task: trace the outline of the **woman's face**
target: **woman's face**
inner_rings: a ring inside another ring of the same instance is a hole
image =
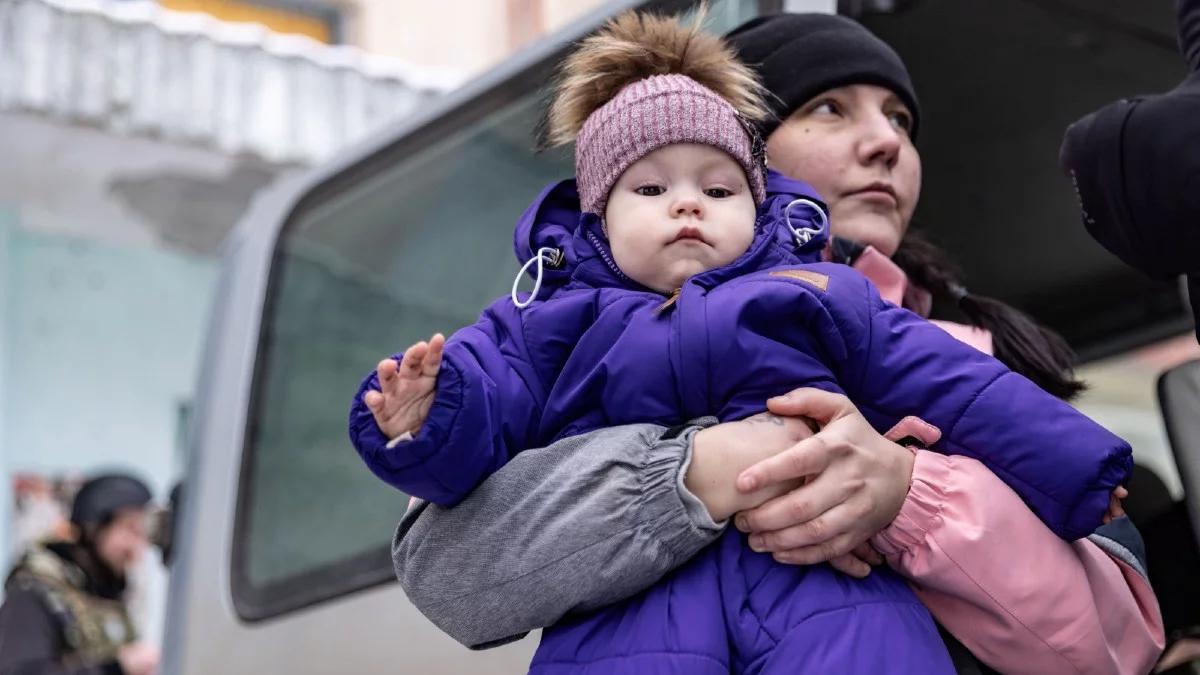
[[[829,90],[813,98],[798,109],[768,138],[767,151],[772,167],[787,175],[807,182],[815,188],[829,206],[832,230],[835,235],[873,246],[888,256],[894,254],[909,224],[918,199],[921,185],[920,158],[909,136],[912,117],[907,107],[888,89],[873,85],[849,85]]]

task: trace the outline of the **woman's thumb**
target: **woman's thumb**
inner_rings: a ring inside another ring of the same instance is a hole
[[[798,388],[786,394],[768,399],[767,404],[769,410],[777,415],[793,417],[809,417],[823,427],[832,421],[854,411],[854,406],[845,396],[813,388]]]

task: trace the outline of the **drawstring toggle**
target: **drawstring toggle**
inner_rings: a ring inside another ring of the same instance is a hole
[[[554,268],[561,266],[565,256],[561,249],[549,247],[540,247],[534,257],[529,260],[522,266],[514,280],[511,292],[511,298],[515,306],[519,309],[523,309],[535,301],[542,283],[544,269],[544,265]],[[535,262],[537,266],[534,285],[526,301],[521,301],[518,297],[518,286],[521,279]]]

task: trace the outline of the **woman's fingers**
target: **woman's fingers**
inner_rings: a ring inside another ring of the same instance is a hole
[[[735,519],[735,525],[744,532],[771,532],[813,520],[848,499],[852,491],[849,485],[831,480],[823,474],[812,481],[790,492],[770,500],[759,506],[739,514]]]
[[[768,409],[775,414],[794,417],[799,416],[808,417],[816,421],[822,427],[840,417],[857,412],[857,410],[847,397],[813,388],[799,388],[781,396],[771,398],[767,401]]]
[[[858,517],[857,509],[841,504],[811,520],[775,531],[751,534],[749,538],[749,544],[753,550],[761,552],[802,552],[808,557],[796,561],[805,564],[827,561],[834,557],[848,553],[862,541],[861,533],[855,531],[854,525]]]
[[[860,579],[869,576],[871,569],[871,565],[866,561],[858,556],[854,553],[844,555],[835,557],[828,561],[831,566],[849,576]]]
[[[857,546],[852,552],[852,555],[869,564],[875,566],[883,565],[885,562],[883,555],[879,553],[869,541],[865,541]]]
[[[800,441],[790,448],[771,457],[761,461],[742,472],[737,478],[736,487],[740,492],[749,493],[768,485],[791,480],[822,472],[829,465],[830,457],[828,442],[820,434]]]
[[[801,441],[788,449],[743,471],[736,486],[743,491],[815,474],[810,482],[753,510],[738,515],[737,526],[753,532],[749,542],[755,550],[777,553],[782,561],[803,564],[827,561],[846,554],[889,524],[896,517],[906,497],[915,459],[914,454],[880,436],[844,396],[803,388],[782,399],[772,399],[771,408],[779,414],[800,414],[828,422],[817,435]],[[865,554],[865,560],[879,559]]]

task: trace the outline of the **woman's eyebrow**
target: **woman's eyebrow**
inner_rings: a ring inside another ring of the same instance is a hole
[[[898,106],[911,115],[911,112],[906,104],[893,92],[889,91],[883,103],[884,107],[891,106]]]

